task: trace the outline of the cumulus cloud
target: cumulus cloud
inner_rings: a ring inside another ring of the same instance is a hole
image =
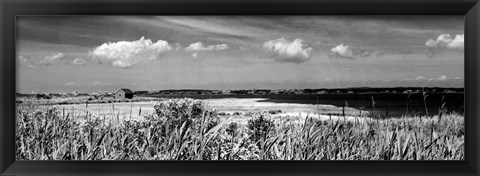
[[[349,47],[348,45],[344,45],[343,43],[333,48],[331,48],[331,55],[338,56],[345,58],[354,58],[353,53],[353,52]]]
[[[17,61],[18,59],[20,63],[27,63],[28,59],[27,61],[27,58],[21,55],[17,57]]]
[[[187,51],[213,51],[224,50],[229,48],[227,44],[208,45],[206,47],[202,42],[196,42],[189,45],[189,46],[184,49]]]
[[[414,79],[416,80],[425,80],[427,79],[423,76],[419,76]]]
[[[17,61],[18,59],[19,64],[24,65],[30,68],[36,68],[37,66],[31,64],[30,61],[30,57],[26,57],[26,56],[21,55],[17,57]]]
[[[445,81],[449,78],[445,75],[443,75],[439,77],[433,80],[441,81]]]
[[[430,39],[425,42],[425,47],[426,45],[429,49],[440,48],[445,48],[455,50],[463,51],[464,49],[464,34],[458,34],[452,39],[451,35],[449,34],[442,34],[438,36],[437,39]]]
[[[454,39],[446,46],[451,49],[464,50],[464,34],[460,34],[462,35],[456,35]]]
[[[330,56],[333,57],[337,57],[344,58],[353,59],[361,57],[367,57],[371,55],[372,55],[373,51],[372,50],[356,47],[358,48],[352,48],[349,46],[342,43],[341,44],[335,47],[331,48],[331,52]],[[374,56],[379,57],[383,55],[383,53],[378,53]]]
[[[86,60],[81,58],[75,58],[72,63],[75,65],[85,65],[86,64]]]
[[[56,54],[48,55],[46,56],[41,59],[40,63],[47,65],[57,64],[59,62],[66,57],[65,56],[63,53],[54,53]]]
[[[97,47],[90,53],[94,58],[99,60],[103,62],[107,62],[112,64],[113,66],[118,67],[125,68],[130,67],[140,62],[145,61],[156,60],[162,54],[167,51],[171,50],[172,48],[167,41],[159,40],[154,43],[149,39],[144,39],[146,38],[142,37],[138,40],[134,41],[125,41],[113,42],[105,43]]]
[[[293,41],[289,41],[283,38],[279,38],[279,39],[272,40],[264,42],[264,43],[263,47],[271,53],[273,54],[272,58],[277,61],[281,62],[285,62],[302,63],[310,59],[311,53],[314,50],[310,47],[306,46],[304,48],[303,39],[299,38],[298,38]]]
[[[451,80],[451,78],[449,78],[449,77],[445,75],[442,75],[436,78],[435,77],[433,78],[427,78],[423,76],[419,76],[414,79],[416,81],[439,81],[443,82],[444,81]],[[454,79],[458,79],[457,78],[459,79],[459,77],[455,77]],[[411,79],[404,79],[407,80],[413,80]]]

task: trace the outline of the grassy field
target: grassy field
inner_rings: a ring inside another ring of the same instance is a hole
[[[17,106],[16,151],[16,160],[464,160],[464,116],[459,114],[441,112],[437,115],[382,119],[372,117],[368,114],[352,118],[342,117],[328,118],[288,116],[276,119],[271,113],[251,113],[246,117],[247,123],[238,123],[233,116],[220,115],[215,110],[209,109],[201,100],[185,99],[173,99],[155,105],[153,114],[145,116],[144,120],[127,120],[127,118],[100,116],[90,113],[75,116],[67,110],[51,106]]]

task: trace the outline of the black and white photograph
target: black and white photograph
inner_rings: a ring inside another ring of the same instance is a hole
[[[16,95],[15,160],[382,160],[465,160],[465,112],[464,15],[378,15],[296,16],[282,15],[260,16],[16,16]]]

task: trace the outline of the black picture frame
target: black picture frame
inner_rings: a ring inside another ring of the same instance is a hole
[[[187,0],[139,0],[107,0],[103,1],[89,0],[84,1],[74,0],[0,0],[1,17],[0,78],[0,175],[4,176],[11,175],[383,175],[428,175],[475,176],[479,175],[480,163],[479,108],[480,97],[479,93],[480,43],[480,4],[478,0],[295,0]],[[19,15],[465,15],[465,21],[465,143],[465,161],[15,161],[15,90],[16,85],[15,48],[15,17]]]

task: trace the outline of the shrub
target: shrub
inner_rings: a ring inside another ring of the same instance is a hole
[[[230,123],[227,128],[226,131],[227,134],[233,137],[237,135],[238,128],[238,124],[235,122],[231,123]]]
[[[278,114],[283,112],[280,110],[269,110],[268,113],[271,114]]]
[[[248,120],[247,128],[248,128],[249,139],[255,142],[258,142],[260,139],[265,138],[263,139],[267,138],[269,132],[273,132],[275,127],[274,126],[274,121],[272,120],[267,119],[262,115],[260,115],[256,118]]]
[[[206,108],[203,106],[202,102],[198,100],[188,99],[173,99],[166,102],[159,103],[154,106],[155,112],[157,117],[161,118],[165,118],[170,124],[169,125],[179,128],[185,123],[187,128],[191,125],[195,119],[199,119],[208,112]]]

